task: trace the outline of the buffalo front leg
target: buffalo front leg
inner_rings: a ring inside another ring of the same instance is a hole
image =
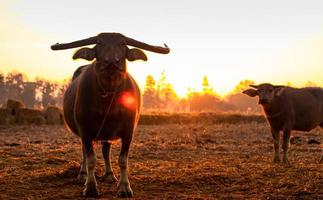
[[[95,176],[95,168],[96,160],[95,153],[94,153],[92,141],[83,141],[83,145],[86,152],[87,166],[87,177],[85,185],[85,188],[83,192],[84,196],[89,197],[97,197],[98,195],[97,184]]]
[[[274,130],[272,129],[271,131],[272,133],[274,145],[274,153],[273,162],[275,163],[279,163],[280,161],[280,136],[279,131]]]
[[[284,152],[283,157],[283,161],[285,164],[289,164],[288,156],[288,152],[290,137],[291,131],[289,130],[284,130],[283,141],[282,147]]]
[[[117,181],[117,179],[114,174],[112,168],[110,159],[111,155],[110,154],[112,144],[106,141],[103,141],[101,142],[102,146],[102,153],[104,158],[105,164],[105,173],[103,177],[103,179],[110,183],[113,183]]]
[[[86,171],[86,152],[83,144],[82,146],[82,162],[81,164],[79,173],[77,178],[82,181],[86,179],[87,172]]]
[[[122,142],[121,151],[119,157],[120,177],[120,179],[118,185],[118,193],[117,191],[118,196],[127,198],[129,197],[133,197],[133,192],[130,186],[130,183],[128,177],[128,154],[130,146],[131,140],[131,138],[125,138],[127,139],[122,138]]]

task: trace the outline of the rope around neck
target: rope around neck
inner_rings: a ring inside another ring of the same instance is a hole
[[[117,92],[110,92],[112,93],[112,97],[108,107],[105,113],[105,115],[101,123],[100,127],[94,140],[96,140],[100,134],[100,132],[101,132],[105,122],[109,113],[113,102],[115,98]]]

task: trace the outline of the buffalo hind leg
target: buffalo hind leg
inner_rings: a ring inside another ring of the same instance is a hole
[[[273,162],[275,163],[279,163],[280,161],[280,136],[279,131],[274,130],[272,129],[271,131],[272,133],[274,145],[274,153]]]
[[[104,158],[105,164],[105,173],[103,177],[103,180],[105,180],[110,183],[113,183],[117,181],[117,179],[114,174],[112,168],[110,159],[111,155],[110,156],[111,148],[112,144],[106,141],[103,141],[101,142],[102,146],[102,154]]]
[[[95,153],[93,147],[92,141],[90,140],[84,140],[83,143],[84,148],[86,152],[87,166],[87,177],[85,185],[85,188],[83,192],[84,196],[89,197],[97,197],[98,195],[97,184],[95,176],[95,168],[96,160]]]
[[[121,143],[122,141],[121,151],[119,157],[120,177],[120,179],[118,185],[118,193],[117,191],[118,196],[127,198],[132,197],[133,197],[133,192],[130,186],[130,183],[128,177],[128,154],[130,146],[131,140],[133,138],[129,137],[131,138],[122,138]]]
[[[81,164],[79,173],[77,179],[78,177],[78,180],[82,181],[86,179],[87,174],[86,167],[86,152],[83,144],[82,146],[82,162]]]
[[[289,164],[288,156],[288,152],[290,137],[291,131],[289,130],[284,130],[283,141],[282,147],[284,152],[283,156],[283,160],[284,164]]]

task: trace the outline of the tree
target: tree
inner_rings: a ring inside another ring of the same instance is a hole
[[[173,87],[170,83],[167,82],[166,78],[166,74],[164,70],[163,70],[161,74],[161,77],[157,84],[157,89],[156,94],[157,98],[156,101],[158,106],[156,107],[161,108],[168,110],[173,110],[174,105],[176,104],[177,96],[177,95]]]
[[[250,87],[250,85],[254,85],[255,83],[254,81],[250,80],[243,80],[239,82],[239,83],[234,89],[232,93],[240,93],[246,89]]]
[[[39,79],[35,82],[37,83],[37,88],[38,90],[41,94],[41,103],[43,108],[45,108],[49,106],[50,105],[56,105],[57,103],[55,100],[55,92],[57,88],[57,84],[43,79]]]
[[[143,107],[147,109],[152,109],[156,107],[156,94],[156,82],[153,76],[152,75],[148,75],[146,78],[146,80],[143,97]]]
[[[37,86],[36,82],[24,82],[24,89],[21,95],[21,98],[24,103],[27,107],[33,108],[36,102],[36,86]]]
[[[7,94],[5,82],[5,78],[4,74],[0,73],[0,105],[2,104],[3,106],[7,97]]]
[[[24,79],[26,79],[26,75],[25,77],[22,73],[16,72],[12,72],[8,74],[7,73],[6,80],[7,94],[7,98],[17,99],[18,100],[22,100],[22,98],[21,98],[24,88]]]
[[[314,82],[309,80],[309,82],[308,80],[305,84],[305,87],[317,87],[317,84]]]
[[[55,100],[58,106],[62,106],[63,102],[63,97],[66,90],[71,81],[71,79],[65,79],[56,87],[57,91],[56,91],[57,93],[56,98]]]
[[[206,76],[204,76],[202,82],[202,89],[204,94],[212,94],[214,93],[213,89],[209,84],[208,77]]]

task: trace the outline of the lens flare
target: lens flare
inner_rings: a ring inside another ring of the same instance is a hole
[[[128,109],[134,109],[135,107],[135,99],[133,93],[129,92],[124,92],[120,95],[119,102],[123,107],[124,107]]]

